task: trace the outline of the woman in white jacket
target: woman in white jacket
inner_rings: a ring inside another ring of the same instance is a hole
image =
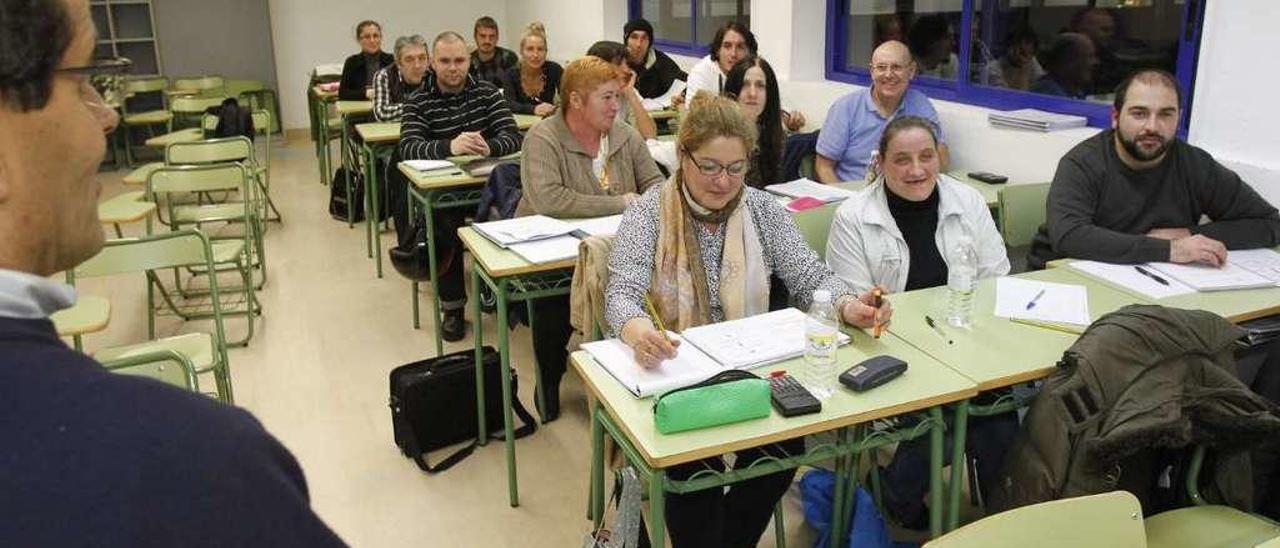
[[[1005,275],[1011,269],[1002,239],[980,193],[964,184],[938,177],[939,157],[933,124],[923,118],[904,116],[889,122],[880,140],[875,181],[839,207],[828,238],[827,260],[832,270],[859,293],[879,285],[890,293],[947,284],[947,252],[966,238],[977,252],[979,278]],[[928,510],[923,502],[928,486],[928,448],[924,437],[899,443],[892,462],[883,470],[885,507],[891,517],[909,529],[927,529]],[[977,478],[983,492],[992,492],[1006,451],[1017,431],[1017,417],[1012,412],[988,417],[971,417],[966,443],[967,455],[977,461]]]
[[[878,285],[890,293],[942,285],[947,281],[949,251],[966,238],[977,252],[979,278],[1007,275],[1010,266],[1004,244],[981,194],[966,185],[939,176],[940,158],[932,122],[915,116],[901,116],[890,122],[881,137],[875,168],[877,175],[872,183],[839,207],[829,234],[826,257],[831,268],[840,278],[861,292]]]

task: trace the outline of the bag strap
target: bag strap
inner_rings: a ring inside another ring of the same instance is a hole
[[[439,473],[452,467],[473,453],[478,444],[475,440],[460,448],[434,466],[430,465],[425,452],[421,451],[416,435],[409,431],[406,442],[409,454],[419,469],[429,474]],[[515,439],[520,439],[537,431],[537,423],[518,397],[513,397],[512,404],[512,409],[523,425],[513,431]],[[505,438],[504,434],[491,434],[490,439],[501,440]]]

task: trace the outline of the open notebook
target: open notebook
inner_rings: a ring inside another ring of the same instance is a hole
[[[626,388],[638,397],[646,397],[700,382],[722,371],[730,369],[749,369],[804,355],[806,313],[794,308],[789,308],[751,317],[691,328],[680,334],[668,333],[671,338],[680,341],[676,358],[664,362],[655,368],[647,369],[638,364],[630,347],[617,338],[586,343],[581,346]],[[850,338],[841,332],[838,344],[846,344]]]
[[[1067,266],[1156,299],[1197,292],[1217,291],[1280,286],[1280,254],[1270,249],[1250,249],[1229,251],[1226,264],[1217,268],[1205,265],[1156,262],[1139,265],[1124,265],[1103,263],[1094,261],[1071,261]]]
[[[580,240],[590,236],[612,236],[617,233],[622,214],[603,217],[568,220],[562,221],[572,228],[569,234],[512,244],[507,247],[522,258],[531,263],[549,263],[577,257]]]

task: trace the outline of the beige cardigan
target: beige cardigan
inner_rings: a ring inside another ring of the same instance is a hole
[[[524,216],[537,213],[557,218],[573,218],[596,217],[621,213],[626,205],[623,195],[629,193],[641,194],[652,185],[661,183],[664,179],[650,155],[644,140],[635,129],[618,120],[610,130],[607,169],[610,189],[602,189],[592,170],[593,157],[586,152],[574,137],[561,114],[557,113],[537,124],[527,132],[523,143],[521,163],[521,178],[523,194],[515,216]]]

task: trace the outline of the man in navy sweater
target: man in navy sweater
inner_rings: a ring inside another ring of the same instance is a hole
[[[70,269],[97,253],[104,240],[95,209],[101,188],[94,178],[105,151],[105,136],[119,121],[91,83],[92,77],[119,66],[92,62],[96,36],[87,0],[6,0],[0,3],[0,542],[2,546],[343,546],[343,542],[310,510],[305,479],[294,457],[247,412],[151,380],[112,374],[86,356],[70,349],[58,338],[48,315],[75,302],[75,290],[47,279],[53,273]]]

